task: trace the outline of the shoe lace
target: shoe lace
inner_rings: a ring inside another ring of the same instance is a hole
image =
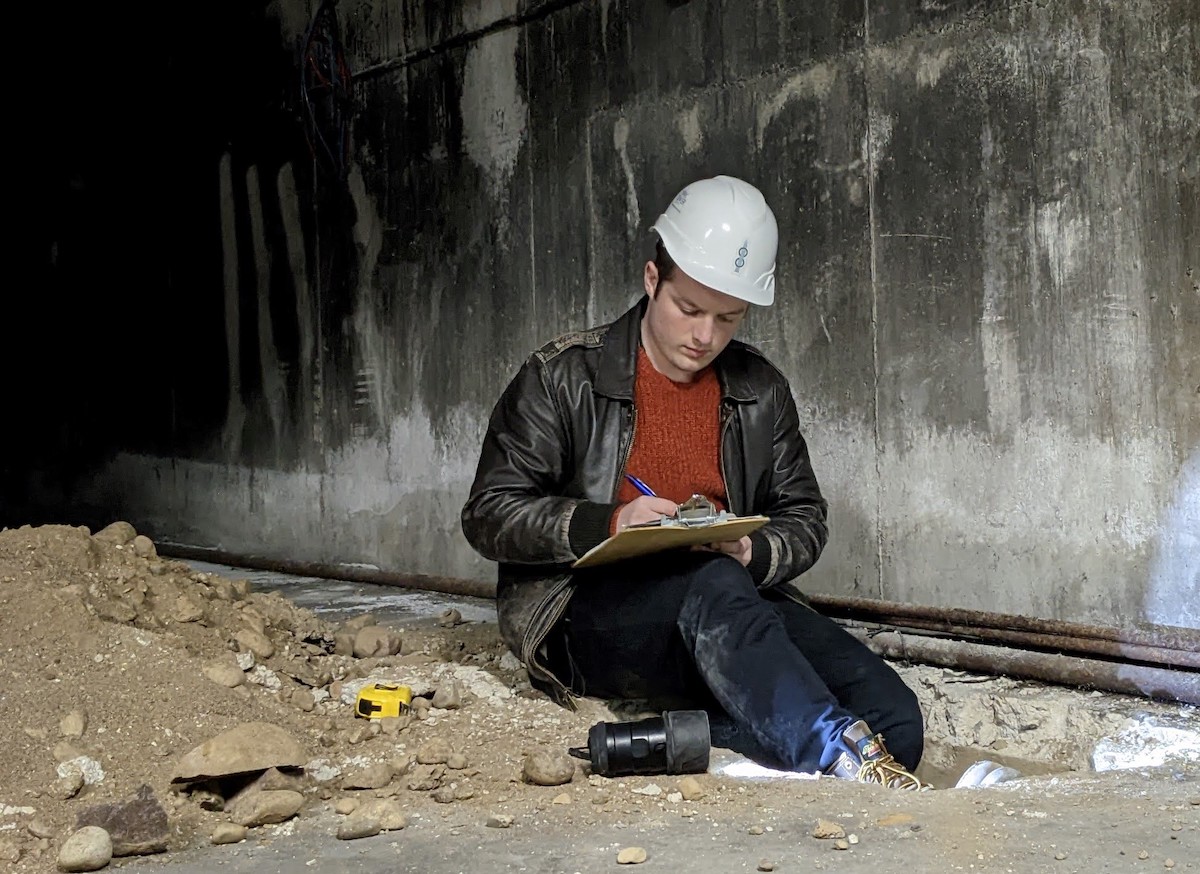
[[[856,780],[865,783],[876,783],[896,789],[919,791],[932,789],[932,785],[922,781],[894,760],[890,753],[877,757],[863,760],[859,767]]]

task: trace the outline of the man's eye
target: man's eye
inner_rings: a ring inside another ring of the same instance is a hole
[[[684,315],[689,317],[697,315],[699,311],[694,309],[681,308],[681,311]]]

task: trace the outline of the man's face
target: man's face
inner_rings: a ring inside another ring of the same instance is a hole
[[[707,367],[730,342],[749,307],[747,303],[701,284],[678,269],[659,285],[657,269],[652,261],[647,262],[644,273],[644,284],[649,300],[641,328],[642,341],[651,362],[659,372],[676,382],[690,382],[696,373]]]

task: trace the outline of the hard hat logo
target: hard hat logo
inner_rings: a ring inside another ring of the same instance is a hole
[[[717,176],[692,183],[680,191],[652,227],[679,268],[691,278],[720,292],[756,305],[767,306],[773,302],[775,261],[778,245],[778,229],[774,214],[757,188],[736,177]]]
[[[749,241],[746,241],[738,251],[738,256],[735,260],[735,273],[740,273],[744,267],[749,253],[747,246]]]

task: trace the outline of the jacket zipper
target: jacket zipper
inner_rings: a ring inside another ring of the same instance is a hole
[[[628,438],[625,443],[618,466],[612,492],[613,501],[617,501],[617,496],[620,489],[621,481],[631,452],[636,430],[637,418],[636,406],[631,403],[627,416],[630,424]]]
[[[735,498],[734,491],[726,474],[725,453],[726,434],[732,420],[732,410],[730,406],[723,402],[721,406],[721,419],[720,436],[718,450],[719,467],[729,504],[728,509],[730,513],[738,514],[739,509],[735,504]]]

